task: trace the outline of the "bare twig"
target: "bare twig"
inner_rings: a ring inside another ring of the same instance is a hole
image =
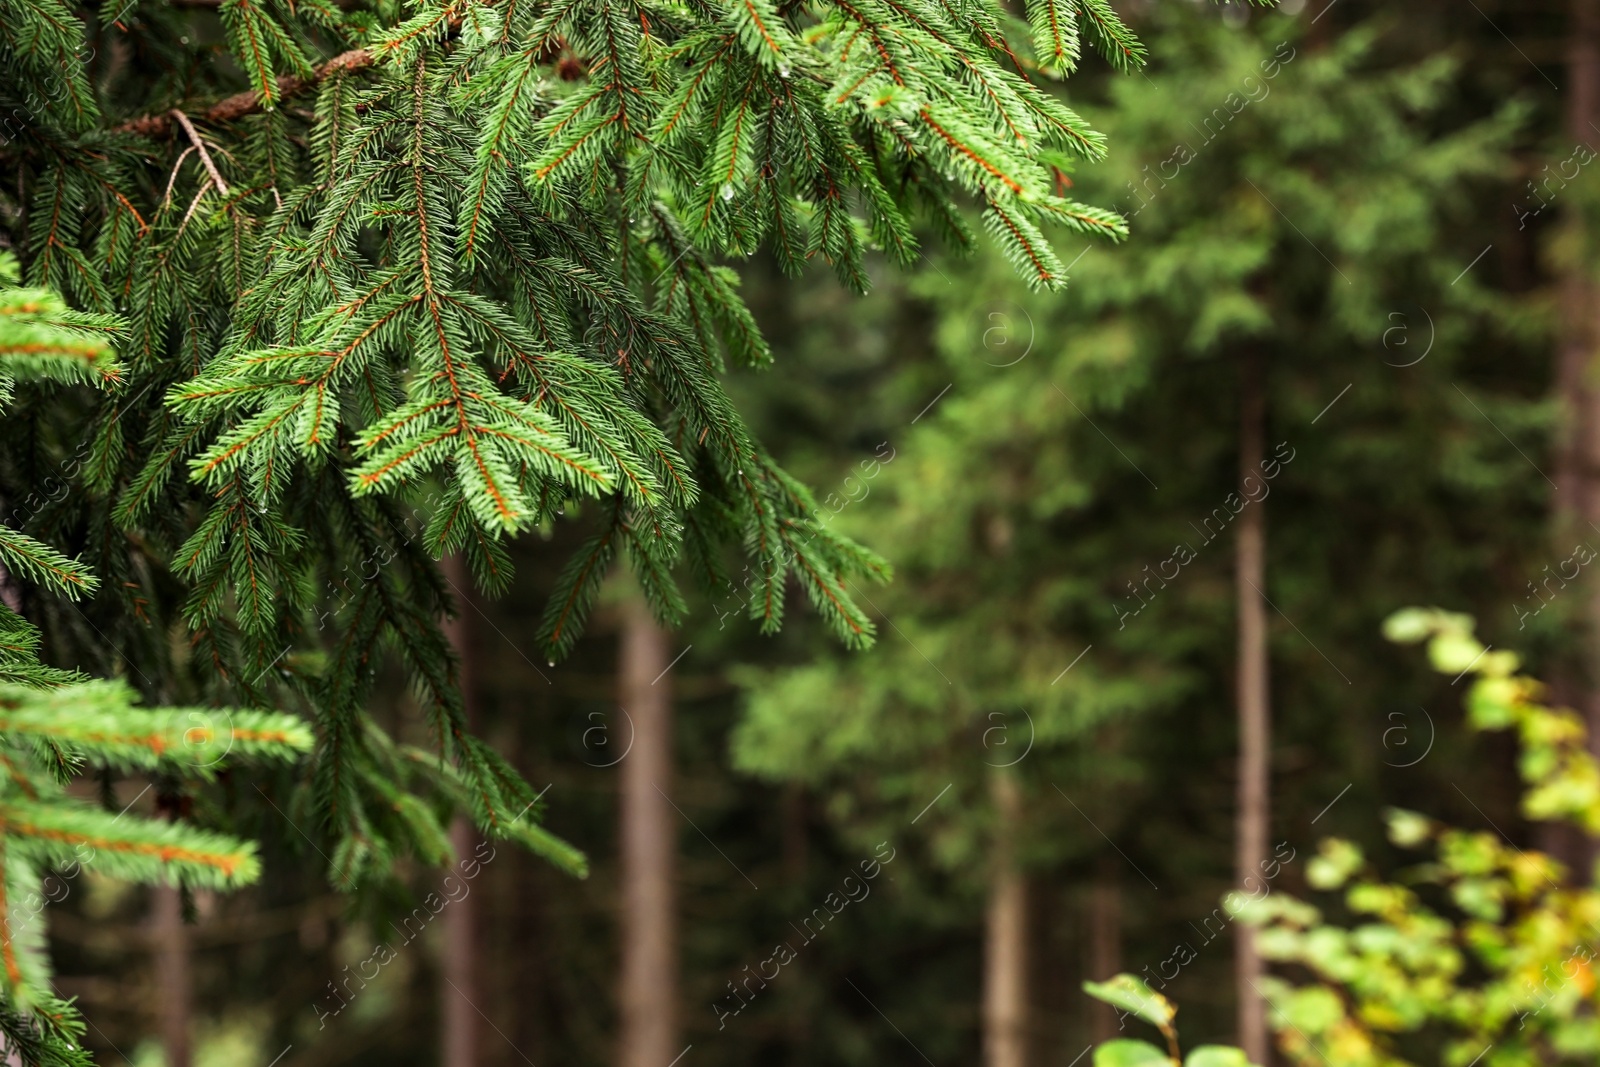
[[[163,199],[163,206],[169,201],[178,175],[184,162],[190,154],[196,149],[191,145],[180,154],[170,174]]]
[[[181,110],[173,109],[170,113],[183,128],[218,190],[225,198],[229,193],[228,187],[205,148],[201,139],[190,120]]]
[[[200,202],[212,186],[212,180],[208,177],[197,192],[184,216],[179,228],[180,232],[187,227]]]

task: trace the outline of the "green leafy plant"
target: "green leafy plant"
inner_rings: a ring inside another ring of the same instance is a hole
[[[1600,1049],[1600,1006],[1592,963],[1600,930],[1600,891],[1575,881],[1554,857],[1515,845],[1497,830],[1459,830],[1422,814],[1394,809],[1386,820],[1393,845],[1426,853],[1424,862],[1389,878],[1378,872],[1353,841],[1327,840],[1307,873],[1315,888],[1341,891],[1355,926],[1329,924],[1315,907],[1287,896],[1273,896],[1255,914],[1267,958],[1305,968],[1312,982],[1274,976],[1264,986],[1281,1047],[1296,1063],[1401,1064],[1430,1058],[1453,1065],[1591,1061]],[[1414,608],[1391,616],[1383,630],[1394,641],[1425,641],[1435,671],[1473,679],[1465,704],[1474,729],[1514,729],[1521,747],[1517,767],[1523,782],[1522,815],[1534,822],[1564,822],[1591,836],[1600,833],[1600,769],[1587,745],[1587,731],[1577,713],[1545,704],[1542,684],[1519,672],[1515,652],[1486,648],[1474,636],[1470,616]]]
[[[1390,810],[1386,831],[1393,846],[1428,853],[1421,864],[1386,878],[1350,840],[1327,838],[1308,867],[1308,879],[1317,890],[1341,891],[1354,925],[1325,921],[1319,908],[1280,892],[1264,898],[1238,920],[1259,926],[1262,954],[1290,970],[1266,977],[1262,986],[1280,1049],[1295,1063],[1328,1067],[1408,1067],[1413,1063],[1510,1065],[1591,1062],[1600,1047],[1600,988],[1593,965],[1600,932],[1600,892],[1549,855],[1519,847],[1499,832],[1457,829],[1414,811]],[[1470,724],[1478,730],[1515,730],[1520,746],[1518,769],[1523,782],[1522,813],[1530,821],[1567,823],[1591,836],[1600,834],[1600,765],[1589,750],[1585,725],[1575,712],[1545,704],[1543,684],[1519,672],[1517,654],[1485,647],[1474,635],[1471,617],[1435,609],[1409,609],[1391,616],[1384,629],[1391,641],[1426,642],[1430,663],[1444,675],[1475,678],[1465,700]],[[1126,1038],[1108,1042],[1096,1049],[1096,1067],[1149,1067],[1178,1060],[1174,1005],[1133,975],[1119,975],[1106,983],[1084,983],[1087,993],[1161,1030],[1169,1049]],[[1246,1062],[1238,1049],[1207,1049],[1218,1066]]]
[[[1177,1009],[1170,1000],[1152,989],[1142,978],[1124,972],[1102,982],[1085,981],[1082,988],[1091,996],[1112,1006],[1125,1018],[1132,1016],[1156,1028],[1165,1040],[1165,1050],[1150,1042],[1133,1038],[1117,1038],[1102,1043],[1094,1049],[1093,1067],[1251,1067],[1243,1051],[1235,1047],[1216,1045],[1198,1045],[1185,1055],[1181,1053],[1175,1021]]]
[[[1600,1004],[1592,962],[1600,932],[1600,890],[1544,852],[1520,848],[1498,830],[1459,829],[1417,812],[1392,810],[1387,817],[1388,839],[1397,847],[1424,853],[1423,863],[1388,877],[1373,868],[1355,842],[1327,839],[1307,871],[1314,888],[1340,892],[1355,924],[1330,923],[1311,905],[1282,894],[1263,901],[1247,920],[1261,924],[1262,953],[1311,977],[1309,981],[1277,976],[1264,984],[1280,1046],[1297,1064],[1398,1065],[1416,1062],[1498,1065],[1592,1061],[1600,1048]],[[1600,768],[1588,748],[1586,728],[1576,712],[1546,705],[1544,685],[1520,672],[1516,653],[1487,648],[1474,636],[1471,618],[1445,611],[1412,609],[1391,616],[1384,631],[1395,642],[1425,642],[1432,666],[1444,675],[1474,678],[1465,701],[1469,722],[1477,730],[1514,730],[1521,748],[1517,765],[1523,784],[1521,811],[1528,820],[1570,824],[1591,837],[1600,831]]]

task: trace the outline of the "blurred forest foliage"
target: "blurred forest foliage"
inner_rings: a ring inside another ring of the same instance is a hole
[[[1466,730],[1459,689],[1380,637],[1382,620],[1408,604],[1436,604],[1474,616],[1486,643],[1517,650],[1560,700],[1584,706],[1589,573],[1574,583],[1600,533],[1562,510],[1562,294],[1598,264],[1582,223],[1600,204],[1586,149],[1566,126],[1573,5],[1501,0],[1311,0],[1268,11],[1176,0],[1119,4],[1153,57],[1142,75],[1085,70],[1069,100],[1110,138],[1110,160],[1070,175],[1077,196],[1124,211],[1134,236],[1120,247],[1057,242],[1072,279],[1064,294],[1030,293],[993,248],[964,260],[930,250],[910,275],[875,269],[873,294],[855,298],[819,268],[795,283],[762,256],[742,264],[744,291],[777,356],[770,370],[732,374],[730,388],[762,441],[823,500],[833,523],[894,562],[892,585],[860,591],[881,632],[873,650],[846,652],[804,611],[771,638],[744,617],[737,585],[696,601],[672,645],[681,1027],[685,1066],[970,1063],[982,1058],[986,937],[1008,922],[1024,932],[1027,1062],[1067,1065],[1117,1024],[1079,985],[1121,971],[1143,975],[1181,1006],[1188,1041],[1234,1041],[1233,935],[1211,918],[1235,882],[1234,560],[1226,499],[1236,486],[1240,367],[1260,371],[1271,469],[1263,467],[1273,715],[1270,891],[1314,897],[1306,866],[1323,835],[1340,834],[1392,869],[1383,811],[1394,805],[1584,863],[1584,844],[1523,818],[1514,739]],[[506,847],[485,851],[465,890],[475,902],[479,1063],[585,1065],[610,1061],[618,1020],[617,763],[633,735],[615,694],[626,591],[617,588],[569,659],[553,667],[532,651],[554,568],[584,536],[583,522],[514,544],[514,588],[464,613],[482,733],[544,793],[550,829],[589,855],[587,882]],[[198,1066],[437,1063],[444,1003],[441,928],[395,934],[416,899],[389,901],[396,927],[350,920],[292,835],[263,834],[261,885],[228,898],[196,893],[187,939]],[[88,872],[49,908],[59,991],[80,998],[99,1062],[161,1063],[162,991],[148,894]],[[819,933],[795,926],[875,859],[880,870]],[[385,687],[385,721],[420,732],[421,718],[397,676]],[[341,977],[372,967],[378,945],[398,946],[354,997],[336,997]],[[777,941],[796,949],[772,980],[744,985]],[[442,871],[411,870],[415,899],[440,891]]]

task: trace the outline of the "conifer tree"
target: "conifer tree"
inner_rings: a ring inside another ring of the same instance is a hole
[[[9,1061],[27,1064],[88,1063],[79,1043],[84,1026],[71,1005],[53,996],[44,937],[44,877],[53,869],[90,867],[107,876],[178,887],[225,889],[253,882],[260,871],[253,844],[180,821],[153,820],[105,810],[66,793],[66,786],[86,770],[158,774],[171,779],[211,777],[223,761],[292,759],[312,746],[311,733],[296,715],[211,708],[140,708],[135,692],[122,682],[98,681],[38,662],[39,631],[8,604],[0,603],[0,888],[0,1032]],[[0,253],[0,381],[6,400],[19,382],[86,383],[109,388],[123,377],[108,340],[122,325],[108,316],[74,313],[49,289],[16,287],[17,263],[11,253]],[[80,562],[27,535],[0,526],[0,562],[11,593],[23,581],[61,598],[76,599],[92,593],[97,579]]]
[[[572,649],[607,569],[625,558],[661,622],[683,617],[677,565],[718,582],[729,551],[743,551],[754,579],[749,614],[768,632],[780,625],[791,580],[847,645],[870,643],[874,626],[849,595],[851,583],[887,577],[883,560],[815,521],[813,497],[753,439],[719,380],[728,366],[759,368],[771,357],[721,258],[767,249],[792,273],[819,258],[851,289],[866,290],[868,253],[908,266],[920,256],[919,226],[964,249],[977,240],[959,205],[976,203],[986,229],[1033,287],[1059,287],[1065,277],[1042,226],[1115,240],[1125,232],[1119,216],[1060,196],[1068,168],[1103,155],[1103,140],[1044,85],[1094,48],[1120,70],[1139,66],[1144,52],[1106,0],[1031,0],[1023,22],[994,0],[830,0],[818,4],[424,0],[197,5],[150,0],[72,8],[58,0],[0,0],[0,157],[16,180],[0,192],[0,222],[32,285],[57,289],[78,307],[127,319],[124,362],[110,389],[61,393],[2,430],[12,537],[80,552],[85,564],[42,554],[36,564],[95,593],[71,608],[29,597],[53,659],[135,670],[146,697],[177,689],[204,700],[304,707],[317,737],[311,775],[291,800],[290,816],[321,831],[332,877],[347,889],[390,877],[401,854],[444,858],[449,808],[577,873],[583,857],[539,827],[532,788],[466,726],[454,656],[436,621],[455,601],[434,560],[458,552],[491,593],[511,581],[504,539],[581,511],[593,532],[551,597],[539,639],[552,661]],[[432,739],[416,747],[379,726],[368,705],[380,665],[393,662],[407,675]]]
[[[1278,779],[1285,795],[1267,840],[1285,841],[1351,780],[1370,784],[1372,758],[1359,731],[1330,733],[1328,724],[1354,703],[1395,699],[1396,675],[1362,670],[1377,620],[1397,599],[1470,595],[1502,627],[1509,586],[1484,589],[1485,555],[1522,570],[1541,523],[1537,476],[1449,382],[1454,381],[1511,434],[1527,433],[1538,376],[1492,377],[1474,358],[1508,342],[1471,274],[1451,285],[1476,252],[1450,221],[1471,217],[1470,194],[1506,168],[1514,110],[1458,123],[1448,112],[1457,75],[1443,59],[1415,65],[1377,58],[1381,26],[1369,23],[1312,54],[1291,19],[1271,13],[1234,28],[1205,8],[1158,7],[1144,33],[1160,61],[1149,79],[1112,79],[1106,109],[1083,108],[1123,151],[1078,179],[1087,199],[1110,200],[1123,182],[1136,239],[1114,250],[1087,249],[1065,296],[1024,294],[986,258],[918,275],[913,288],[933,314],[936,345],[904,355],[905,374],[872,398],[873,409],[902,412],[894,462],[864,488],[851,478],[827,507],[852,534],[892,548],[899,579],[872,604],[895,627],[867,657],[835,656],[750,678],[750,708],[735,737],[735,761],[762,776],[808,782],[848,833],[899,832],[949,782],[955,786],[915,827],[929,839],[930,866],[965,875],[1003,826],[981,790],[989,767],[1034,749],[1014,770],[1028,792],[1021,859],[1039,878],[1079,881],[1098,851],[1121,872],[1128,912],[1160,937],[1211,911],[1235,879],[1226,789],[1235,765],[1230,693],[1234,658],[1228,522],[1240,522],[1236,356],[1248,344],[1270,361],[1269,485],[1255,484],[1256,507],[1270,492],[1275,544],[1266,620],[1282,699],[1280,755],[1314,746],[1316,761]],[[1232,1033],[1223,939],[1182,975],[1205,990],[1187,1008]],[[888,1014],[919,1012],[930,1031],[951,1008],[932,981],[907,996],[904,981]],[[1160,972],[1172,945],[1128,962]],[[1439,325],[1432,349],[1423,306]]]

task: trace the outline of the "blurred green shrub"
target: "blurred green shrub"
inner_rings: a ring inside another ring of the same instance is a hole
[[[1393,1067],[1431,1061],[1454,1067],[1594,1062],[1600,1054],[1600,1017],[1594,961],[1600,929],[1600,893],[1590,872],[1573,872],[1543,852],[1522,849],[1499,831],[1460,830],[1418,813],[1394,809],[1387,814],[1388,838],[1396,847],[1421,854],[1421,862],[1385,878],[1354,842],[1325,839],[1307,873],[1314,889],[1342,892],[1350,924],[1326,921],[1320,909],[1286,894],[1272,894],[1240,918],[1260,927],[1260,949],[1284,971],[1263,983],[1279,1048],[1297,1065],[1324,1067]],[[1589,750],[1587,726],[1575,712],[1547,705],[1543,683],[1520,673],[1516,654],[1486,647],[1475,637],[1471,617],[1435,609],[1407,609],[1386,620],[1385,636],[1402,643],[1425,642],[1433,668],[1458,680],[1472,678],[1465,705],[1473,729],[1517,731],[1523,814],[1529,820],[1572,825],[1592,839],[1600,835],[1600,766]],[[1133,975],[1120,975],[1106,983],[1085,983],[1086,992],[1161,1030],[1168,1048],[1123,1037],[1097,1047],[1094,1067],[1156,1067],[1158,1061],[1194,1067],[1243,1067],[1248,1062],[1239,1050],[1202,1046],[1180,1058],[1172,1004]]]

